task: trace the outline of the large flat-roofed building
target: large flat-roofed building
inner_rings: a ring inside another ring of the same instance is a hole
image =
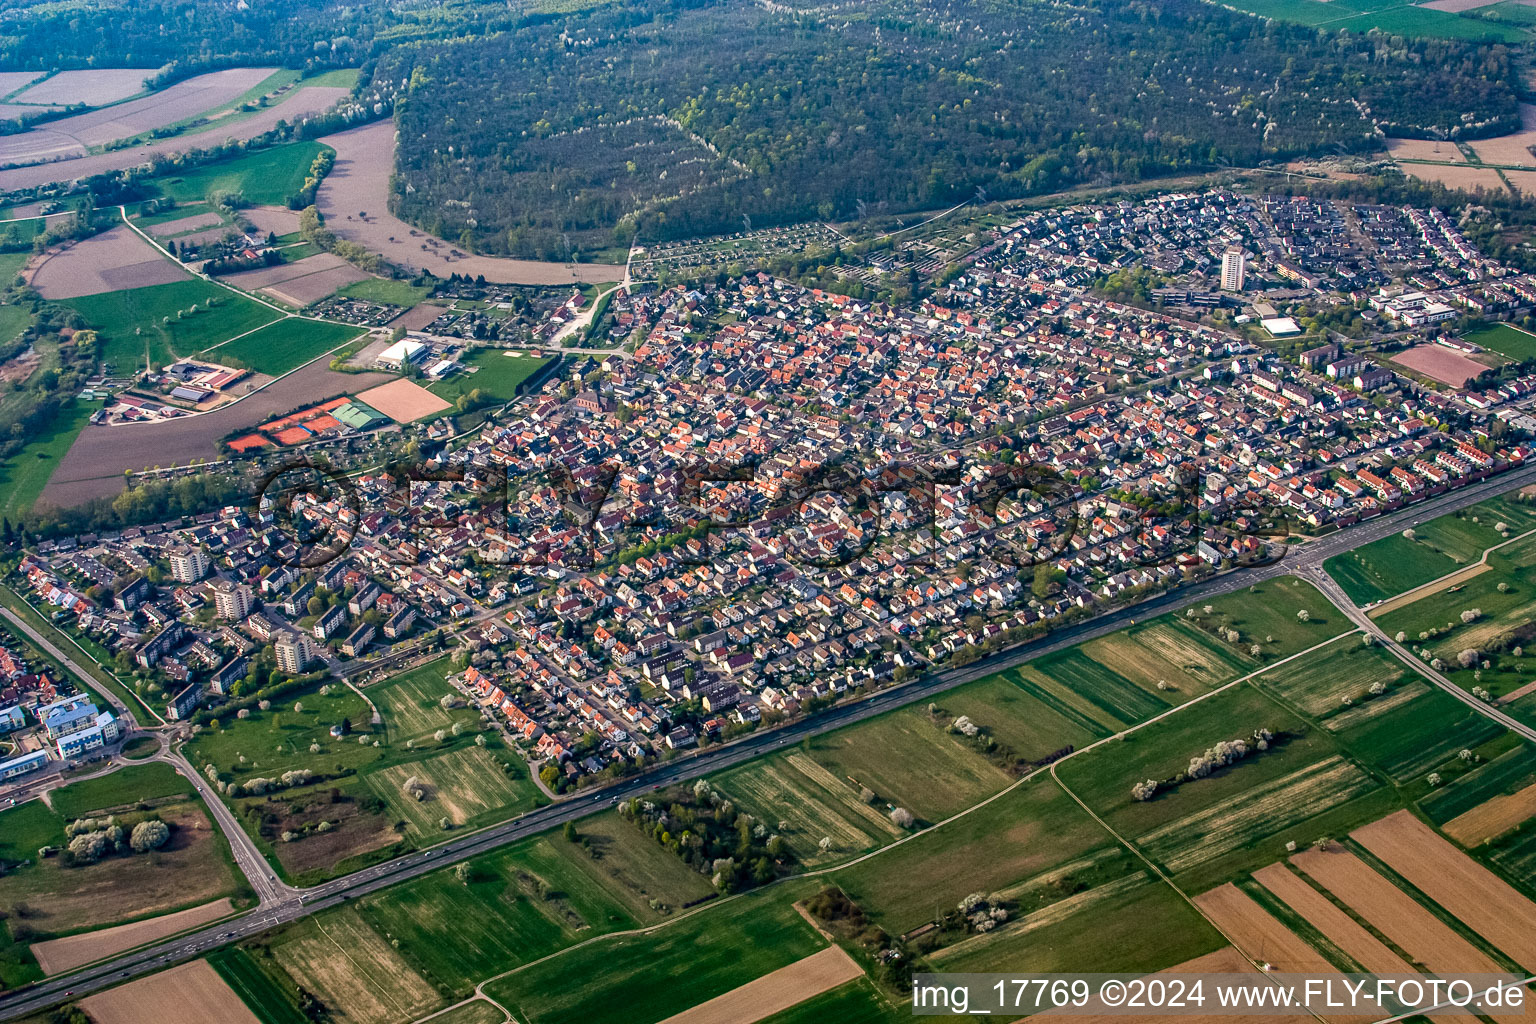
[[[392,369],[402,369],[405,365],[418,363],[425,360],[430,351],[425,344],[407,338],[393,344],[380,353],[376,361],[378,365]]]
[[[48,758],[47,751],[39,750],[5,760],[0,760],[0,781],[5,781],[40,769],[47,764]]]

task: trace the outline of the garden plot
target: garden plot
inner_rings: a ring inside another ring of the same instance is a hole
[[[205,960],[197,960],[79,1000],[80,1006],[95,1024],[208,1024],[211,1020],[223,1024],[262,1024],[259,1020]]]
[[[1536,970],[1536,906],[1504,881],[1466,855],[1406,811],[1400,811],[1351,833],[1352,837],[1394,871],[1524,968]]]
[[[418,1018],[443,1004],[443,997],[382,938],[360,918],[354,908],[311,918],[309,924],[272,947],[273,956],[298,984],[317,994],[339,1024],[396,1024]]]
[[[1296,824],[1376,788],[1378,783],[1362,769],[1335,755],[1239,793],[1219,803],[1166,824],[1140,836],[1137,842],[1149,855],[1162,862],[1171,873],[1179,873],[1199,863],[1241,849],[1256,840]]]
[[[158,252],[126,225],[120,225],[46,255],[31,273],[31,285],[46,299],[63,299],[138,288],[186,280],[190,277],[181,267]]]
[[[454,825],[462,826],[480,816],[495,812],[511,813],[513,809],[531,807],[531,783],[524,772],[520,779],[503,771],[500,762],[482,747],[470,746],[415,762],[397,765],[375,771],[366,777],[368,784],[391,808],[391,813],[406,821],[417,834],[429,836],[442,834],[441,819],[446,818]],[[418,800],[406,793],[406,784],[414,777],[425,797]]]
[[[780,823],[779,830],[801,863],[809,867],[885,844],[902,833],[883,812],[861,801],[856,790],[798,751],[781,758],[773,758],[751,764],[720,778],[720,788],[761,820]],[[831,841],[826,851],[819,848],[823,838]]]

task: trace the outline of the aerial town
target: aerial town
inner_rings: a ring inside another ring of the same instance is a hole
[[[1257,1021],[1511,1020],[1536,989],[1536,553],[1536,21],[1518,0],[1434,0],[1379,10],[1295,0],[1107,6],[690,2],[486,5],[181,4],[147,0],[142,9],[41,4],[0,11],[0,1021],[59,1024],[891,1024],[915,1015],[1013,1024],[1040,1012]],[[1369,1006],[1318,1001],[1309,984],[1346,977],[1466,983],[1426,999],[1402,985]],[[1116,1002],[1122,978],[1153,1002]]]

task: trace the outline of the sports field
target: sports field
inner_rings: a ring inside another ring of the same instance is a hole
[[[501,401],[510,401],[517,396],[517,387],[540,370],[549,361],[546,356],[513,354],[503,349],[481,348],[470,354],[464,362],[467,370],[433,383],[428,390],[453,403],[459,396],[478,389],[484,396]]]
[[[1513,325],[1500,323],[1488,326],[1465,335],[1465,340],[1499,353],[1516,361],[1523,361],[1536,358],[1536,336]]]
[[[261,373],[278,376],[321,356],[364,333],[362,328],[292,317],[277,321],[202,354],[206,358],[246,367]]]

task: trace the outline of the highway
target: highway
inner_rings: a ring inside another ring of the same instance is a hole
[[[819,734],[850,725],[990,675],[995,672],[1176,609],[1281,576],[1298,575],[1320,586],[1356,624],[1382,635],[1322,571],[1324,560],[1478,501],[1536,481],[1536,463],[1459,489],[1292,548],[1282,560],[1257,568],[1235,570],[1056,631],[1041,640],[1002,650],[964,667],[921,677],[773,730],[762,731],[660,765],[639,776],[418,852],[300,891],[281,884],[257,885],[267,866],[263,860],[251,884],[264,896],[262,904],[244,915],[0,997],[0,1020],[20,1016],[164,967],[352,899],[596,813],[630,797],[720,771]],[[1536,741],[1536,733],[1461,691],[1387,640],[1394,653],[1492,718]],[[205,797],[237,849],[254,847],[211,789]],[[249,858],[236,855],[243,869],[250,873]]]

